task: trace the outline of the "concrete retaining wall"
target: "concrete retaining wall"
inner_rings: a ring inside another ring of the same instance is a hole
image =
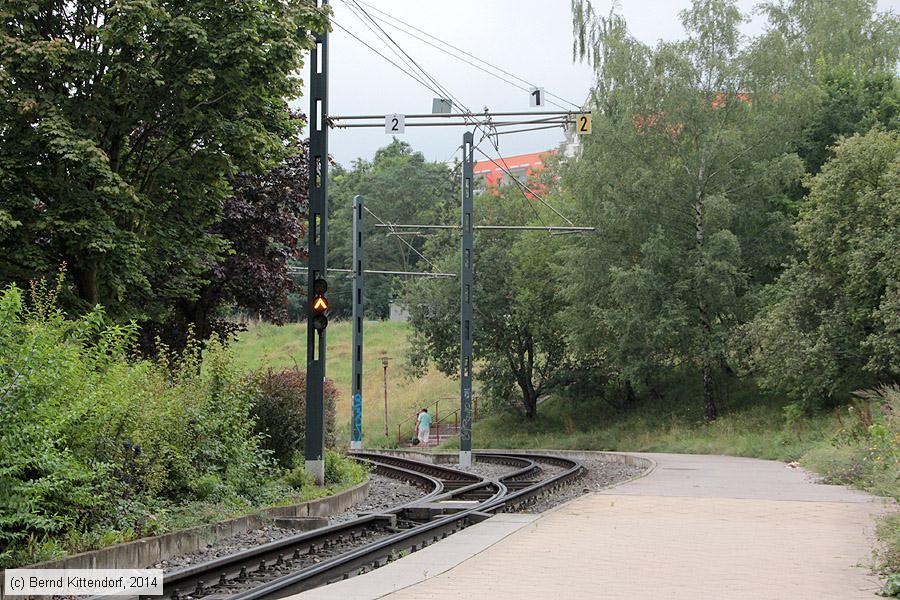
[[[146,568],[171,557],[193,552],[228,537],[262,527],[277,517],[321,517],[334,515],[345,511],[368,497],[369,480],[334,495],[298,504],[265,509],[253,514],[229,520],[133,541],[93,551],[86,552],[56,560],[31,565],[27,568],[67,569],[72,568]],[[2,584],[2,570],[0,570],[0,587]]]

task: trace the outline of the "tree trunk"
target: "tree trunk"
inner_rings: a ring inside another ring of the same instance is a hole
[[[704,338],[702,346],[702,368],[703,394],[705,417],[708,422],[717,419],[717,409],[714,394],[712,378],[712,366],[710,356],[710,348],[712,337],[712,329],[708,306],[705,301],[701,299],[698,306],[699,318]],[[696,246],[698,255],[698,261],[702,261],[704,242],[704,197],[703,188],[705,181],[705,163],[701,162],[698,178],[698,186],[694,205]]]
[[[705,417],[707,421],[714,421],[717,417],[717,408],[714,395],[712,373],[712,366],[708,359],[704,359],[703,370],[703,389],[704,401]]]
[[[520,363],[520,368],[516,374],[516,380],[522,392],[523,404],[526,418],[530,420],[535,419],[537,412],[537,401],[539,394],[539,390],[535,389],[533,381],[534,367],[534,358],[533,341],[529,338],[525,343],[524,363]]]
[[[537,394],[533,387],[529,385],[523,388],[523,399],[525,410],[525,415],[527,419],[532,420],[536,418],[537,410]]]
[[[626,380],[624,385],[623,408],[628,408],[632,406],[636,403],[637,398],[630,380]]]
[[[79,297],[87,303],[92,308],[97,305],[99,300],[98,269],[96,261],[91,259],[85,259],[85,260],[72,266],[72,272],[73,278]]]

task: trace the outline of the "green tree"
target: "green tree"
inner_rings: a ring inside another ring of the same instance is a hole
[[[386,223],[440,224],[454,222],[450,215],[458,201],[458,186],[446,164],[428,162],[420,152],[415,152],[407,143],[394,139],[391,143],[377,151],[372,161],[358,160],[349,169],[337,168],[332,175],[329,197],[332,218],[329,233],[329,266],[336,268],[349,268],[352,261],[352,203],[354,195],[362,195],[370,212],[364,213],[365,269],[429,271],[434,269],[425,261],[433,255],[434,243],[429,246],[427,237],[389,235],[389,230],[377,227],[376,216]],[[390,300],[401,300],[403,283],[401,278],[370,274],[365,281],[365,299],[366,313],[369,318],[387,318]],[[349,277],[334,275],[330,282],[333,312],[338,316],[349,317],[352,306],[350,300],[351,281]]]
[[[302,0],[230,2],[218,0],[139,0],[44,3],[10,0],[0,6],[0,196],[0,282],[24,282],[55,271],[59,262],[67,262],[75,286],[66,303],[81,310],[103,303],[113,317],[164,322],[175,299],[194,299],[207,270],[228,252],[228,245],[212,230],[231,191],[230,178],[239,171],[258,174],[278,162],[301,125],[290,116],[285,100],[299,95],[302,52],[311,45],[309,30],[325,27],[325,16]]]
[[[900,57],[900,21],[892,11],[878,13],[876,0],[776,0],[762,3],[759,8],[769,21],[766,33],[755,41],[755,45],[769,55],[778,55],[781,59],[781,67],[768,75],[772,79],[797,77],[814,79],[824,71],[836,68],[856,73],[893,73]]]
[[[553,272],[556,240],[543,234],[488,230],[476,231],[474,247],[475,286],[473,349],[476,366],[475,377],[481,392],[492,401],[513,406],[530,419],[536,418],[538,399],[553,387],[566,364],[567,352],[564,323],[565,304],[560,296]],[[413,366],[423,368],[431,361],[446,375],[457,375],[459,370],[459,283],[457,279],[417,280],[411,284],[409,293],[410,323],[413,329],[410,360]],[[483,224],[525,225],[532,211],[521,209],[522,196],[517,188],[508,187],[499,195],[486,194],[476,199],[476,223]],[[448,247],[438,265],[443,271],[460,272],[458,237],[454,236],[455,244]]]
[[[900,135],[896,132],[875,131],[845,139],[835,148],[835,155],[816,176],[805,180],[810,191],[796,227],[803,258],[791,266],[768,292],[774,299],[749,326],[751,345],[750,361],[765,388],[781,392],[807,408],[835,399],[857,387],[900,377],[900,194]]]
[[[806,165],[808,171],[815,174],[832,155],[832,146],[843,136],[866,132],[876,126],[889,130],[900,129],[900,86],[893,73],[857,73],[847,70],[833,69],[820,75],[817,85],[819,97],[816,107],[805,126],[798,150]]]
[[[582,354],[604,356],[623,383],[650,385],[665,371],[685,367],[694,369],[702,383],[705,418],[715,419],[718,412],[714,383],[723,365],[730,331],[750,316],[754,290],[777,275],[792,243],[784,193],[802,175],[802,162],[788,150],[797,133],[794,98],[755,76],[738,28],[744,19],[731,0],[697,0],[680,16],[688,35],[686,40],[648,47],[629,36],[623,18],[613,13],[606,17],[595,15],[586,3],[576,3],[576,52],[596,66],[594,132],[585,142],[583,153],[564,173],[563,183],[586,224],[597,226],[598,234],[579,238],[563,253],[573,285],[567,286],[574,312],[572,334]]]

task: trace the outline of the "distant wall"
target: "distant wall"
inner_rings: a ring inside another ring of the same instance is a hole
[[[406,304],[392,302],[390,304],[389,321],[395,321],[406,322],[409,318],[409,312]]]

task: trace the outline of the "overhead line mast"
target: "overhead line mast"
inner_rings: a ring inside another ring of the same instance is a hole
[[[504,166],[483,152],[487,158],[509,175],[509,170],[492,136],[551,127],[575,125],[576,134],[590,133],[590,113],[566,111],[491,112],[474,113],[454,96],[412,58],[356,1],[341,0],[350,7],[355,6],[399,52],[394,52],[405,66],[395,63],[332,19],[333,23],[432,92],[437,88],[441,101],[450,100],[464,112],[427,114],[328,116],[328,31],[317,33],[310,55],[310,155],[308,243],[307,396],[307,428],[305,444],[306,468],[320,485],[324,483],[324,391],[327,314],[329,304],[326,296],[328,217],[327,187],[328,167],[328,128],[385,127],[385,133],[402,133],[408,118],[410,127],[457,126],[473,127],[482,132],[481,142],[488,138]],[[472,130],[464,133],[461,187],[460,356],[460,464],[471,465],[473,347],[474,331],[474,262],[473,241],[475,229],[510,229],[547,231],[550,235],[594,230],[576,226],[528,186],[513,178],[524,194],[528,191],[570,226],[474,226],[474,152],[478,150]],[[454,276],[448,273],[366,271],[362,269],[362,211],[368,212],[393,233],[405,228],[436,229],[445,227],[436,225],[393,225],[378,218],[365,206],[361,197],[357,197],[353,209],[357,221],[354,233],[354,264],[350,270],[334,269],[341,272],[350,271],[354,278],[354,326],[358,322],[358,334],[354,336],[354,405],[352,424],[353,448],[361,447],[362,277],[364,273],[411,275]],[[544,107],[545,90],[536,87],[528,91],[532,107]],[[402,237],[397,238],[411,247],[433,270],[434,265]],[[498,127],[535,126],[534,128],[497,132]],[[316,9],[323,11],[328,4],[328,0],[315,0]],[[405,67],[419,72],[420,76],[409,72]],[[420,119],[440,119],[420,123]]]
[[[327,188],[328,156],[328,29],[315,34],[315,43],[310,53],[310,112],[309,175],[309,210],[307,234],[308,251],[307,380],[306,422],[305,443],[305,467],[319,485],[324,485],[324,460],[325,434],[324,411],[324,390],[326,347],[326,328],[320,328],[324,311],[318,313],[314,305],[325,293],[319,294],[324,283],[326,292],[328,215]],[[328,0],[315,0],[317,9],[322,10],[328,4]],[[324,321],[327,327],[327,316]]]

